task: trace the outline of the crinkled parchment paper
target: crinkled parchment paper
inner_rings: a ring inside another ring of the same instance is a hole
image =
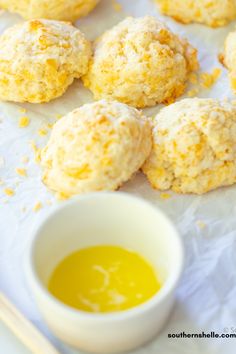
[[[142,174],[138,174],[121,189],[151,201],[169,215],[182,235],[186,249],[186,265],[182,280],[176,295],[176,305],[167,325],[157,339],[145,347],[134,352],[138,354],[187,354],[204,353],[213,354],[220,353],[235,354],[235,339],[168,339],[166,334],[184,331],[189,332],[214,331],[223,332],[226,327],[236,329],[236,215],[236,186],[221,189],[202,196],[184,196],[170,193],[170,199],[163,199],[158,191],[153,191]],[[23,269],[26,251],[32,230],[57,202],[40,181],[40,168],[34,163],[34,154],[29,142],[33,139],[38,146],[43,146],[49,136],[39,136],[38,131],[48,123],[53,122],[58,114],[64,114],[86,102],[92,101],[92,95],[84,88],[80,82],[76,81],[64,96],[47,104],[37,105],[30,104],[20,105],[8,103],[0,103],[0,178],[4,181],[4,185],[0,186],[0,288],[24,313],[32,321],[49,336],[63,353],[75,353],[54,339],[47,330],[36,308],[27,285]],[[156,6],[151,0],[128,0],[118,1],[122,4],[124,12],[115,11],[110,0],[101,0],[101,3],[91,15],[76,23],[91,40],[129,14],[135,16],[154,15],[164,20],[173,30],[189,39],[198,49],[202,70],[206,72],[220,66],[217,56],[223,46],[224,38],[235,25],[234,23],[221,29],[212,29],[199,25],[182,25],[160,15]],[[232,97],[225,69],[222,68],[222,76],[210,90],[201,90],[199,97]],[[0,16],[0,31],[22,20],[19,16],[3,12]],[[23,114],[18,108],[25,107],[31,122],[28,128],[18,129],[18,120]],[[27,166],[28,178],[20,177],[16,174],[15,168],[24,166],[21,160],[24,155],[30,158]],[[15,189],[14,197],[8,197],[3,193],[6,187]],[[32,208],[39,201],[44,207],[35,214]],[[160,106],[145,111],[151,115],[159,110]]]

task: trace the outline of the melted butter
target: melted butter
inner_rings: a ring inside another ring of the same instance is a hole
[[[158,292],[160,285],[154,270],[148,262],[138,254],[120,247],[114,246],[96,246],[80,250],[70,255],[60,262],[54,271],[49,281],[48,288],[51,293],[58,299],[64,303],[74,308],[89,312],[99,312],[104,313],[124,310],[132,308],[140,304],[145,302]]]

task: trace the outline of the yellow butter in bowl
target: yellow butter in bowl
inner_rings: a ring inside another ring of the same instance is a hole
[[[104,245],[106,246],[94,246],[79,250],[69,255],[59,263],[53,272],[49,280],[48,287],[49,291],[58,299],[67,305],[80,310],[88,312],[101,313],[115,312],[129,309],[144,303],[156,294],[160,290],[161,286],[153,267],[140,255],[127,249],[116,246]]]
[[[33,240],[29,249],[27,275],[31,289],[44,319],[54,335],[64,342],[84,352],[99,353],[115,353],[131,351],[145,344],[161,331],[169,316],[175,300],[175,294],[183,268],[184,252],[181,239],[173,224],[169,220],[155,205],[148,203],[144,200],[121,192],[98,192],[87,193],[63,203],[49,214],[32,236]]]

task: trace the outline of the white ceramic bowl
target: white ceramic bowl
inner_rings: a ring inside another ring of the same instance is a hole
[[[179,281],[183,265],[183,247],[178,233],[166,216],[157,208],[143,200],[124,193],[103,192],[84,195],[65,203],[49,215],[40,226],[33,236],[33,240],[30,249],[27,268],[29,283],[39,308],[46,322],[53,333],[63,341],[78,349],[96,353],[114,353],[133,349],[152,339],[163,326],[169,314],[174,301],[174,292]],[[157,271],[163,283],[161,290],[147,302],[129,310],[107,314],[93,314],[73,309],[60,302],[48,292],[47,285],[50,275],[58,263],[65,257],[74,251],[90,246],[99,245],[118,245],[133,250],[144,256],[153,266]]]

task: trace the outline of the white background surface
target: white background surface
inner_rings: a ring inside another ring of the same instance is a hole
[[[30,354],[30,353],[18,340],[8,329],[9,328],[5,327],[0,321],[0,353],[3,354]]]
[[[166,327],[154,342],[136,352],[138,354],[205,354],[217,354],[222,353],[235,354],[235,340],[168,339],[167,334],[171,332],[197,332],[214,330],[222,332],[225,327],[236,329],[236,234],[236,186],[215,191],[203,196],[182,196],[171,193],[171,198],[167,200],[160,199],[160,193],[151,189],[143,175],[139,174],[121,189],[143,197],[157,205],[167,213],[174,222],[182,235],[186,249],[186,265],[184,274],[176,295],[176,306]],[[83,88],[80,82],[76,81],[63,97],[48,104],[41,105],[0,103],[0,155],[2,162],[0,168],[0,177],[5,183],[0,189],[0,289],[17,305],[20,310],[54,341],[62,353],[70,354],[74,352],[50,336],[36,309],[25,279],[23,268],[27,246],[31,237],[31,231],[53,206],[47,206],[48,200],[57,203],[40,181],[40,168],[34,163],[34,155],[29,145],[29,140],[35,140],[39,146],[43,146],[49,137],[39,137],[37,131],[48,122],[54,122],[56,114],[64,114],[84,103],[92,100],[91,94]],[[173,30],[189,39],[199,50],[199,58],[203,72],[220,66],[217,59],[218,53],[222,50],[224,39],[228,32],[235,27],[235,23],[223,28],[214,30],[200,25],[182,25],[159,15],[157,8],[151,1],[145,0],[119,1],[127,13],[137,17],[149,13],[165,20]],[[76,23],[87,35],[92,40],[105,29],[111,27],[127,15],[113,11],[110,0],[101,0],[101,4],[90,16]],[[223,69],[223,75],[213,88],[201,92],[201,97],[232,97],[225,69]],[[0,323],[0,354],[24,354],[23,348],[13,349],[14,342],[7,341],[6,332]],[[23,19],[15,15],[4,13],[0,16],[0,31]],[[30,126],[24,129],[17,128],[18,120],[23,114],[19,112],[19,107],[25,107],[31,120]],[[14,168],[23,166],[21,159],[25,155],[31,158],[27,166],[28,178],[18,177]],[[11,199],[3,193],[5,187],[14,188],[16,193]],[[31,211],[37,201],[43,202],[43,209],[37,213]],[[148,115],[156,112],[160,107],[147,110]],[[203,229],[199,227],[198,220],[207,225]],[[24,206],[26,211],[21,211]]]

